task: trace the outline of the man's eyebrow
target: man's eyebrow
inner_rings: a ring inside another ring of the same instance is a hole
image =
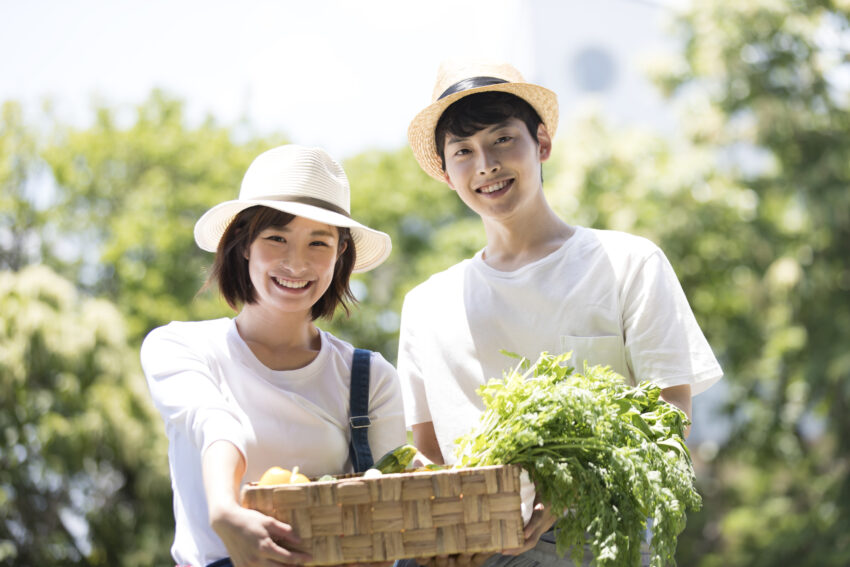
[[[492,132],[505,127],[509,125],[507,120],[506,120],[481,129],[480,131]],[[465,141],[469,136],[457,136],[449,133],[445,144],[459,143]]]

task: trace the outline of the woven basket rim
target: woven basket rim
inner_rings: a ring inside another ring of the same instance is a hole
[[[389,479],[402,477],[406,478],[444,474],[455,474],[467,471],[477,472],[503,468],[516,467],[521,468],[520,465],[512,464],[505,465],[490,465],[475,467],[455,467],[433,470],[414,470],[397,473],[386,473],[376,477],[364,478],[364,473],[350,473],[339,475],[331,475],[335,480],[318,481],[319,476],[307,483],[260,485],[255,482],[250,482],[243,485],[243,490],[282,489],[296,490],[302,487],[321,485],[338,485],[345,481],[378,481],[382,479]]]

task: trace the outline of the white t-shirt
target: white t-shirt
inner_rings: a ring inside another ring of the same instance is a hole
[[[353,346],[321,330],[321,348],[317,357],[303,369],[272,371],[260,362],[240,336],[232,318],[196,322],[175,322],[151,331],[141,347],[141,361],[155,405],[163,417],[168,438],[176,527],[172,555],[178,565],[202,566],[228,555],[226,548],[209,525],[207,505],[202,482],[201,454],[209,445],[218,440],[229,440],[243,453],[248,468],[242,482],[257,481],[266,469],[275,465],[290,469],[297,465],[307,477],[353,472],[349,457],[349,392]],[[374,459],[405,442],[402,401],[395,370],[379,353],[371,354],[369,409],[372,424],[367,434]]]
[[[609,366],[633,383],[649,379],[663,388],[690,383],[692,394],[697,395],[722,377],[722,371],[696,321],[672,268],[661,250],[647,239],[624,233],[577,227],[575,234],[552,254],[508,273],[496,270],[484,263],[481,253],[431,277],[408,293],[402,309],[398,365],[408,426],[432,421],[444,459],[455,462],[454,441],[476,424],[484,405],[475,390],[491,378],[500,378],[520,361],[500,353],[504,349],[535,361],[543,350],[553,355],[572,350],[572,365],[580,369],[585,361]]]

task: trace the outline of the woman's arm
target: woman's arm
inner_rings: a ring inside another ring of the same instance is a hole
[[[302,563],[310,559],[310,555],[287,549],[274,541],[297,543],[299,539],[290,526],[262,513],[241,507],[238,502],[238,490],[247,465],[242,453],[229,441],[216,441],[209,446],[202,456],[203,481],[208,507],[210,525],[223,542],[234,565],[241,567],[248,567],[265,564],[266,559],[286,564]]]

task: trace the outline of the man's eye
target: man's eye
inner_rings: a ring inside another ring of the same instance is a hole
[[[496,143],[503,143],[511,140],[512,139],[511,136],[502,136],[498,138],[497,137]]]
[[[464,148],[462,149],[460,149],[455,152],[455,155],[459,156],[461,155],[465,155],[469,153],[469,150]]]

